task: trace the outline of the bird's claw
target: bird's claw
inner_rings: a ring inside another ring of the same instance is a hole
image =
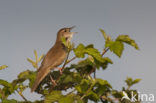
[[[61,76],[63,72],[62,69],[62,68],[58,68],[60,72]]]
[[[51,76],[50,74],[50,78],[53,85],[56,86],[57,85],[55,80],[51,77]]]

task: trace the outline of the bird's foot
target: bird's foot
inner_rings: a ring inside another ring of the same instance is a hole
[[[55,80],[53,79],[51,75],[50,74],[50,78],[53,85],[56,86],[57,85]]]
[[[59,67],[61,68],[58,68],[60,72],[60,74],[61,76],[63,72],[62,69],[64,68]]]

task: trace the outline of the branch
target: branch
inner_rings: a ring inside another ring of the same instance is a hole
[[[103,56],[109,49],[110,48],[105,48],[102,53],[101,55]]]
[[[17,90],[16,90],[19,95],[27,102],[28,101],[24,96],[22,93],[23,92],[21,92]]]
[[[73,90],[66,95],[70,95],[72,93],[76,91],[76,89]]]
[[[77,58],[76,56],[71,59],[67,61],[67,64],[71,62],[72,61]]]

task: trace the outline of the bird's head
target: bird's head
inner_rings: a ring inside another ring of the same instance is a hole
[[[78,32],[71,32],[72,29],[76,27],[74,26],[67,28],[63,28],[59,30],[57,34],[57,38],[56,42],[60,42],[62,37],[64,37],[69,43],[71,41],[73,34],[76,34]]]

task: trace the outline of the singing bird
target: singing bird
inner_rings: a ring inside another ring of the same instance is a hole
[[[35,81],[32,87],[31,92],[35,91],[40,83],[48,74],[51,70],[56,68],[63,63],[67,56],[67,47],[65,47],[65,46],[62,42],[62,38],[64,37],[67,42],[70,42],[72,38],[73,34],[77,33],[75,32],[71,32],[71,28],[72,29],[76,26],[72,26],[74,27],[64,28],[60,29],[57,34],[57,38],[55,43],[53,47],[48,51],[43,60],[37,72],[36,80]]]

